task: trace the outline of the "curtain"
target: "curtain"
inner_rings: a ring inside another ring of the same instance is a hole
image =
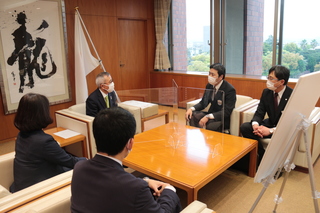
[[[167,69],[171,67],[167,51],[163,42],[164,35],[166,31],[168,16],[170,8],[171,0],[154,0],[154,7],[155,21],[156,43],[155,62],[154,69],[157,70],[162,70]]]

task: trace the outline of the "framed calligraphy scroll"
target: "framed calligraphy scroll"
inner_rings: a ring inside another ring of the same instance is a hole
[[[51,105],[60,103],[70,101],[71,95],[68,67],[66,56],[67,50],[67,45],[64,0],[27,0],[21,5],[16,1],[4,0],[0,4],[0,85],[5,114],[9,114],[16,111],[20,98],[25,94],[30,92],[43,94],[48,97]]]

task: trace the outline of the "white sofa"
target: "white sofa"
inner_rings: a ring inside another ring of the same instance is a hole
[[[66,186],[70,185],[73,172],[73,170],[69,171],[61,174],[48,179],[38,183],[19,191],[6,196],[0,199],[0,212],[7,212],[12,210],[19,206],[24,205],[25,205],[31,201],[36,200],[42,197],[55,191],[65,187]]]
[[[227,133],[229,133],[236,136],[239,136],[239,128],[241,123],[241,119],[240,115],[244,110],[254,106],[257,104],[257,100],[252,98],[248,96],[240,95],[236,95],[237,101],[236,99],[235,107],[231,115],[230,120],[230,130],[224,131]],[[187,102],[187,109],[188,109],[196,104],[200,102],[201,99],[197,99],[189,102]],[[207,112],[210,107],[210,103],[203,111]]]
[[[58,127],[62,127],[68,129],[78,132],[86,136],[88,155],[91,159],[97,152],[96,148],[95,141],[92,130],[92,126],[94,117],[86,115],[86,107],[85,103],[80,103],[82,104],[77,104],[72,106],[67,109],[59,110],[55,112],[56,121]],[[141,112],[139,107],[125,105],[121,105],[121,107],[127,110],[132,113],[136,121],[137,128],[136,129],[136,133],[141,133]],[[75,148],[71,146],[65,148],[73,154],[79,153],[76,155],[81,156],[81,150],[74,150],[80,148]]]
[[[15,152],[11,152],[11,153],[0,155],[0,186],[2,186],[6,189],[9,190],[10,185],[12,184],[14,180],[13,173],[13,165],[15,154]]]
[[[71,204],[70,202],[71,194],[71,190],[70,185],[69,185],[55,192],[51,193],[36,200],[30,203],[28,203],[19,208],[10,212],[15,213],[26,213],[24,212],[33,213],[70,213],[70,208]],[[181,213],[214,213],[214,211],[208,208],[207,209],[207,205],[199,201],[194,201],[181,211]]]
[[[318,157],[320,153],[320,109],[319,107],[315,107],[311,114],[309,118],[311,120],[311,124],[307,130],[306,131],[308,143],[309,147],[310,145],[312,159],[312,163],[314,164]],[[299,140],[299,146],[294,159],[294,164],[299,167],[296,169],[306,172],[308,171],[308,167],[306,155],[306,150],[303,135]],[[257,108],[257,106],[255,106],[243,112],[243,122],[250,122]],[[270,141],[270,139],[263,139],[262,142],[264,148],[266,149]]]

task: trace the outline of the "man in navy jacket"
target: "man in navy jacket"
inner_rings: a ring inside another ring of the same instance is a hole
[[[263,90],[258,107],[251,121],[242,124],[240,128],[241,133],[244,137],[254,139],[258,141],[258,155],[259,159],[258,163],[260,163],[265,151],[260,140],[262,138],[271,138],[273,134],[276,129],[277,124],[288,101],[290,97],[292,92],[292,88],[288,87],[287,84],[290,74],[290,70],[282,65],[277,65],[270,68],[269,71],[268,79],[266,84],[267,88]],[[265,119],[265,114],[269,115],[267,119]]]
[[[100,110],[107,108],[116,107],[118,102],[118,97],[114,89],[114,83],[110,74],[110,73],[106,72],[102,72],[97,75],[96,80],[97,89],[90,94],[86,101],[86,113],[87,115],[95,117]]]
[[[199,128],[205,127],[210,130],[217,131],[221,131],[230,128],[230,117],[233,110],[235,106],[236,98],[236,90],[231,84],[224,80],[226,71],[224,66],[220,63],[216,63],[211,65],[208,77],[208,83],[202,99],[199,103],[188,109],[185,115],[186,119],[190,121],[190,126],[201,127]],[[201,111],[207,107],[211,103],[208,113]]]
[[[85,163],[78,163],[74,169],[71,185],[71,190],[72,194],[71,201],[71,208],[72,212],[77,212],[94,213],[105,212],[120,213],[124,212],[129,213],[133,212],[140,213],[151,213],[155,212],[159,213],[180,212],[181,209],[180,200],[175,192],[175,188],[169,184],[147,178],[142,179],[134,176],[123,169],[122,162],[124,158],[128,155],[133,147],[134,136],[136,129],[136,123],[134,117],[127,111],[119,107],[101,110],[95,118],[93,124],[93,131],[98,151],[94,158],[89,160]]]

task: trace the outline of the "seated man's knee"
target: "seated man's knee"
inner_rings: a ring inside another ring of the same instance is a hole
[[[222,123],[219,121],[211,122],[209,121],[206,126],[207,131],[208,130],[217,131],[221,132],[222,128]]]
[[[240,130],[241,132],[248,131],[248,130],[252,131],[252,129],[253,131],[252,126],[250,122],[246,122],[242,124],[241,123]]]

